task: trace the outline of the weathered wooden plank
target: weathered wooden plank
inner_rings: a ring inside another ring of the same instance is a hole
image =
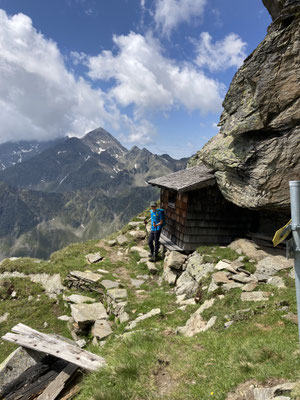
[[[18,344],[24,347],[50,354],[61,359],[68,361],[85,369],[90,370],[96,370],[107,365],[104,359],[94,354],[83,350],[78,347],[62,341],[48,335],[39,332],[23,324],[19,324],[12,328],[12,333],[8,333],[1,338],[13,343]]]
[[[69,363],[66,367],[56,378],[56,379],[51,382],[44,391],[37,399],[38,400],[55,400],[57,396],[61,393],[64,388],[66,383],[78,368],[78,366],[71,363]]]

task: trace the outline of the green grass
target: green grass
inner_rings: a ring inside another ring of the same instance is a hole
[[[203,262],[207,262],[215,264],[221,260],[226,259],[230,261],[233,261],[239,257],[239,255],[233,250],[228,247],[212,246],[201,246],[197,248],[197,252],[202,255],[203,255]]]
[[[9,313],[8,320],[0,324],[0,338],[9,331],[15,324],[22,323],[27,325],[42,332],[49,333],[56,333],[70,338],[70,334],[67,328],[66,323],[57,319],[58,316],[68,313],[64,306],[61,295],[57,299],[50,299],[44,292],[43,288],[38,284],[30,282],[28,279],[16,278],[11,278],[0,282],[0,316]],[[7,342],[0,341],[0,363],[17,347]],[[16,298],[12,298],[10,294],[13,290],[17,293]],[[45,322],[48,324],[47,328],[43,327]],[[28,300],[29,296],[32,296],[32,300]]]
[[[155,308],[160,308],[160,314],[139,323],[129,336],[123,336],[127,323],[120,324],[112,315],[109,319],[112,323],[113,333],[102,347],[88,345],[87,349],[105,357],[108,366],[86,376],[80,384],[81,390],[75,399],[112,400],[205,400],[210,399],[225,400],[228,392],[234,390],[239,384],[251,379],[266,383],[271,378],[296,380],[300,378],[300,361],[297,325],[283,318],[287,311],[282,311],[279,303],[289,304],[289,312],[296,313],[295,281],[288,277],[288,271],[280,271],[287,289],[277,289],[267,284],[260,284],[257,289],[273,293],[269,300],[257,303],[241,301],[241,289],[236,289],[223,293],[222,289],[209,295],[205,290],[200,303],[214,296],[215,304],[203,313],[203,318],[207,320],[214,316],[218,317],[215,326],[210,330],[190,338],[183,337],[176,334],[176,328],[184,325],[191,315],[200,305],[189,306],[184,310],[179,309],[174,291],[170,286],[159,281],[163,267],[163,260],[156,264],[160,272],[157,276],[150,276],[140,288],[141,292],[131,286],[130,279],[148,273],[145,263],[137,264],[141,257],[136,253],[128,253],[126,262],[114,259],[113,253],[132,245],[136,242],[110,248],[99,248],[97,240],[85,243],[73,244],[53,254],[48,262],[37,263],[32,259],[21,259],[14,261],[5,261],[0,267],[0,271],[18,271],[26,274],[39,272],[60,273],[63,281],[70,270],[90,270],[96,272],[99,267],[108,271],[105,279],[117,280],[116,275],[128,293],[128,303],[125,309],[133,321],[140,313],[144,314]],[[70,313],[60,295],[57,301],[48,298],[40,285],[31,283],[26,279],[12,278],[0,283],[0,316],[6,312],[10,314],[8,320],[0,325],[0,335],[5,334],[13,325],[22,322],[43,332],[57,333],[70,337],[66,323],[58,320],[56,316]],[[215,246],[197,248],[204,261],[215,263],[223,259],[232,261],[240,257],[232,249]],[[104,256],[104,260],[95,265],[86,265],[85,254],[99,252]],[[11,352],[15,346],[0,342],[0,362]],[[245,270],[255,272],[255,264],[244,258]],[[17,298],[13,300],[8,293],[11,284],[17,293]],[[210,283],[212,277],[206,277],[202,283],[202,288]],[[71,289],[64,294],[76,293],[86,294],[87,292]],[[223,325],[229,320],[235,321],[227,330]],[[294,397],[299,396],[300,389],[296,387]],[[48,327],[44,329],[44,322],[49,323]],[[219,294],[224,294],[224,298],[219,298]],[[97,294],[88,294],[97,298]],[[29,295],[34,298],[28,301]]]

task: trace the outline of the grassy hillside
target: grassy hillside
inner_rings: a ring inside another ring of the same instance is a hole
[[[280,289],[261,283],[259,289],[270,293],[269,300],[261,302],[242,302],[240,288],[224,292],[220,289],[213,293],[203,292],[199,304],[181,307],[177,304],[173,287],[162,281],[163,260],[156,263],[159,273],[151,276],[145,263],[138,263],[140,259],[138,253],[129,251],[130,247],[138,244],[147,248],[145,241],[136,241],[128,233],[137,227],[127,225],[122,231],[104,240],[73,244],[51,255],[48,262],[25,258],[11,261],[5,260],[0,266],[0,274],[21,272],[26,275],[39,273],[60,274],[63,282],[70,270],[88,270],[96,272],[98,268],[107,270],[106,279],[118,280],[128,293],[128,301],[126,308],[130,321],[135,319],[140,313],[144,314],[155,308],[160,308],[160,314],[139,323],[133,331],[126,331],[127,322],[121,323],[111,315],[113,334],[101,345],[94,345],[88,340],[87,349],[105,357],[108,367],[85,376],[80,384],[81,390],[75,399],[116,400],[135,399],[198,400],[215,399],[222,400],[241,383],[251,380],[268,384],[285,380],[297,381],[300,377],[300,362],[297,324],[283,317],[287,312],[296,313],[295,283],[286,270],[279,272],[287,288]],[[62,296],[74,293],[86,295],[87,291],[68,289],[54,298],[49,298],[40,284],[32,282],[25,278],[0,276],[0,317],[8,312],[7,321],[0,323],[0,335],[5,334],[15,324],[21,322],[43,332],[56,333],[71,337],[66,322],[58,320],[58,316],[65,314],[70,315],[69,307]],[[217,316],[217,322],[211,329],[191,337],[184,337],[176,334],[176,327],[184,325],[189,318],[204,302],[214,296],[215,304],[203,312],[203,318],[208,321],[211,316]],[[239,255],[227,248],[212,247],[198,249],[214,264],[225,258],[236,259]],[[87,266],[85,254],[99,252],[104,258],[100,263]],[[2,341],[0,345],[0,363],[13,350],[14,346]],[[122,233],[129,239],[126,244],[110,246],[108,241],[115,238]],[[138,289],[131,281],[141,275],[150,275]],[[211,280],[210,274],[202,282],[202,287],[208,286]],[[250,270],[255,270],[255,263],[251,262],[246,266]],[[224,324],[230,320],[235,322],[225,330]],[[142,230],[143,226],[141,219],[136,218]],[[88,294],[98,299],[99,294]],[[298,397],[295,391],[293,399]],[[12,297],[13,290],[17,295]]]

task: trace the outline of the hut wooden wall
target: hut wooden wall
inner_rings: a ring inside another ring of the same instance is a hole
[[[194,250],[201,245],[226,245],[233,241],[236,237],[242,237],[251,230],[255,230],[255,226],[257,223],[258,213],[238,207],[227,201],[225,199],[216,185],[197,190],[181,194],[177,194],[175,209],[168,205],[169,192],[166,188],[161,190],[161,205],[165,209],[166,217],[166,225],[164,228],[164,234],[174,243],[186,251],[190,251]]]

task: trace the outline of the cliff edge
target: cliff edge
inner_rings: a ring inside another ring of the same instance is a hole
[[[287,210],[289,206],[289,180],[300,180],[300,36],[300,0],[278,1],[263,0],[273,19],[264,40],[245,61],[234,77],[223,103],[224,110],[219,121],[220,131],[190,161],[189,165],[195,165],[203,161],[206,166],[214,169],[218,184],[225,198],[240,206],[254,209]]]

